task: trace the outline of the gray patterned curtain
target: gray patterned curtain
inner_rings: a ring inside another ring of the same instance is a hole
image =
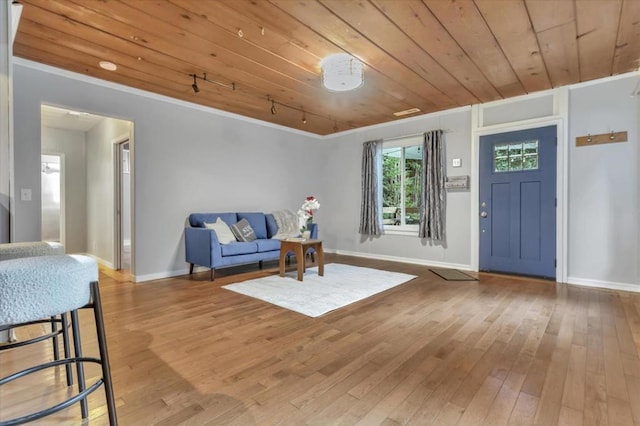
[[[377,140],[364,143],[363,147],[362,166],[362,194],[360,224],[359,232],[364,235],[371,235],[375,236],[383,234],[382,205],[382,188],[381,184],[382,180],[382,140]]]
[[[423,184],[422,191],[419,230],[419,237],[440,241],[444,240],[445,191],[444,187],[446,170],[443,134],[443,130],[436,130],[425,133],[423,147],[423,163],[422,180]]]

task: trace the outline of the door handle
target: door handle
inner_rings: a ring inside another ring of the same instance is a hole
[[[482,218],[486,218],[488,215],[486,211],[482,211],[480,214],[480,215]]]

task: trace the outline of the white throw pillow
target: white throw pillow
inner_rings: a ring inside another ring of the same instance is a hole
[[[216,233],[218,240],[221,244],[226,244],[237,241],[235,236],[227,224],[219,217],[218,217],[215,223],[204,223],[205,227],[209,229],[213,229]]]

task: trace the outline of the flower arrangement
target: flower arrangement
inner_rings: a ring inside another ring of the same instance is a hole
[[[313,223],[313,217],[314,211],[320,209],[320,204],[318,200],[313,196],[308,196],[303,203],[297,213],[299,222],[299,226],[302,232],[307,230],[307,224]]]

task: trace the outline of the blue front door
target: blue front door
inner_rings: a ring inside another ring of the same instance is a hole
[[[480,251],[479,262],[480,270],[555,278],[556,242],[556,125],[540,128],[482,136],[480,140],[480,191],[479,208]]]

